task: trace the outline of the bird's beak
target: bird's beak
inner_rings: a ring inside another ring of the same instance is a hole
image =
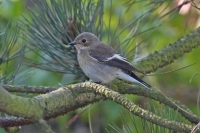
[[[76,45],[76,42],[70,42],[69,45],[74,46],[72,45]]]

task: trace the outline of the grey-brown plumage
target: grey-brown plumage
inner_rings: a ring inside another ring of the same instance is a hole
[[[91,79],[96,82],[100,82],[107,83],[117,78],[133,82],[135,82],[139,83],[148,88],[152,87],[146,83],[136,76],[132,71],[136,71],[141,72],[141,71],[133,67],[125,58],[118,54],[117,53],[113,48],[99,41],[99,40],[96,36],[92,34],[87,32],[83,32],[75,38],[74,42],[71,42],[70,45],[74,45],[77,50],[77,59],[81,68],[86,75],[87,76]]]

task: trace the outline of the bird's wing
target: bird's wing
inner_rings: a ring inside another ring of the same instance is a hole
[[[145,74],[143,72],[135,68],[128,62],[126,58],[122,57],[119,53],[118,55],[115,50],[111,47],[102,43],[103,44],[101,44],[94,49],[92,49],[88,51],[90,56],[94,59],[101,63],[103,63],[107,65],[119,68],[124,70],[135,71]],[[104,45],[103,47],[100,45]],[[98,49],[100,50],[97,50]]]

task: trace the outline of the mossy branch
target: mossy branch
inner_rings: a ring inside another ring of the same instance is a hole
[[[140,70],[146,73],[154,72],[155,71],[172,63],[172,62],[180,57],[181,57],[186,53],[190,52],[191,51],[195,48],[200,46],[200,37],[199,39],[200,32],[200,28],[197,28],[197,29],[191,32],[187,35],[179,39],[175,42],[174,43],[167,46],[158,51],[157,51],[152,54],[150,54],[136,63],[135,66],[138,68],[140,68]]]
[[[91,84],[85,83],[79,85],[82,85],[86,89],[91,92],[96,93],[103,96],[107,99],[109,99],[120,104],[121,105],[126,108],[135,115],[136,115],[148,121],[166,128],[174,130],[174,131],[189,132],[191,131],[192,126],[190,126],[186,124],[181,123],[162,118],[148,111],[141,108],[136,105],[131,101],[119,93],[107,88],[107,87],[100,85],[92,85],[92,87],[91,88]]]
[[[92,83],[79,83],[81,84],[70,85],[67,87],[63,87],[49,93],[34,97],[34,98],[29,100],[29,107],[28,105],[29,110],[34,110],[34,106],[36,106],[31,104],[35,101],[38,101],[36,102],[40,108],[37,109],[38,112],[42,112],[41,118],[47,119],[58,116],[76,109],[87,105],[98,101],[102,99],[109,99],[114,101],[118,103],[126,108],[134,114],[139,116],[155,124],[171,129],[178,131],[184,131],[188,132],[192,127],[188,125],[181,123],[173,122],[169,120],[161,118],[154,114],[140,108],[133,103],[122,95],[112,90],[111,90],[104,86]],[[153,90],[139,89],[125,85],[125,90],[131,92],[135,92],[130,90],[136,90],[135,93],[137,93],[141,95],[151,95],[156,99],[161,99],[165,98],[158,93],[159,92],[154,92]],[[31,118],[35,115],[38,116],[38,114],[34,114],[37,112],[31,112],[33,113],[30,118],[30,116],[26,114],[20,114],[22,117],[30,119],[40,119],[37,117]],[[114,90],[119,89],[119,93],[120,91],[124,93],[123,88],[116,88],[116,86],[115,85]],[[11,112],[20,112],[20,108],[16,107],[14,111],[12,110]],[[9,112],[6,108],[1,108],[1,110],[5,112]],[[165,99],[166,103],[170,104],[168,103],[175,104],[170,101]],[[16,116],[20,116],[16,113],[9,113]],[[12,95],[7,92],[3,95]],[[180,108],[175,105],[176,109]],[[25,100],[27,99],[25,98],[21,98]],[[23,108],[27,108],[25,105]],[[15,99],[16,98],[13,99],[13,103]],[[189,111],[187,110],[187,112],[191,112]],[[20,104],[19,102],[17,105]],[[18,96],[15,97],[18,98]]]
[[[168,106],[173,109],[176,110],[184,117],[189,121],[196,124],[200,121],[200,118],[192,113],[186,106],[181,103],[180,102],[168,97],[161,93],[157,91],[152,90],[148,90],[145,88],[140,88],[136,86],[131,86],[118,80],[116,80],[112,83],[113,84],[108,87],[122,94],[134,94],[140,96],[149,97],[147,98],[153,99]],[[3,87],[7,90],[11,92],[30,93],[40,93],[38,94],[50,92],[55,90],[59,88],[55,87],[51,87],[39,86],[40,87],[34,86],[20,86],[4,85]],[[96,98],[89,94],[88,93],[88,96],[86,91],[84,94],[85,95],[90,97],[90,101],[91,103],[99,101],[100,99],[104,97],[100,97]],[[49,114],[48,118],[53,118],[51,117],[56,115],[54,114]],[[85,105],[83,101],[82,103],[78,104],[81,106],[83,106]],[[80,90],[77,92],[72,92],[76,95],[77,95],[76,93],[80,92]],[[83,92],[85,90],[81,88],[80,88]],[[60,112],[65,112],[65,110],[64,110]],[[81,82],[80,84],[82,84]],[[84,96],[83,98],[85,98]],[[73,104],[72,102],[71,104]],[[47,117],[46,115],[45,117]],[[70,85],[69,86],[70,88]]]

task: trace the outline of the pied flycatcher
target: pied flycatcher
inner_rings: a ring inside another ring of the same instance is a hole
[[[138,83],[148,88],[152,87],[136,76],[132,71],[135,71],[142,72],[132,66],[125,58],[118,54],[117,53],[113,48],[101,42],[95,35],[88,32],[84,32],[80,34],[75,38],[74,42],[69,43],[69,45],[74,45],[77,51],[77,59],[79,64],[81,68],[85,74],[87,76],[95,82],[98,82],[107,83],[117,78],[129,81]]]

